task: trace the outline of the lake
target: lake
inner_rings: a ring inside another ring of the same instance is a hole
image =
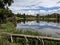
[[[58,36],[56,35],[60,36],[60,23],[54,22],[41,21],[23,21],[25,22],[21,22],[17,23],[16,29],[21,30],[28,30],[39,31],[45,34],[51,34],[55,36]]]

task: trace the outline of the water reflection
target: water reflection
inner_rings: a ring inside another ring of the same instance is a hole
[[[59,34],[60,30],[60,23],[55,22],[43,21],[26,21],[22,22],[22,21],[18,23],[17,22],[17,27],[16,28],[20,30],[22,29],[25,30],[29,30],[27,29],[31,30],[35,30],[45,33],[53,34],[57,35],[56,32],[58,32]]]

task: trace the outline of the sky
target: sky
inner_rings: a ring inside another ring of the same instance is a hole
[[[16,14],[19,13],[23,14],[23,13],[27,14],[31,14],[34,15],[38,13],[39,14],[43,15],[55,13],[60,13],[60,0],[14,0],[14,3],[9,7],[12,11],[12,12]]]

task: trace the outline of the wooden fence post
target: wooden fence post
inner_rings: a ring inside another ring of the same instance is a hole
[[[40,45],[41,45],[41,39],[39,37],[38,39],[40,43]]]
[[[42,45],[44,45],[44,40],[42,38]]]
[[[29,45],[27,37],[25,37],[25,42],[26,40],[25,44],[26,43],[25,45]]]
[[[13,38],[11,34],[11,43],[13,43]]]

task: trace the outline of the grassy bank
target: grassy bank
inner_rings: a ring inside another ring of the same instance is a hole
[[[28,30],[24,31],[25,30],[16,30],[16,29],[13,23],[12,22],[8,22],[4,24],[0,24],[0,33],[5,32],[17,34],[21,34],[32,35],[41,36],[45,36],[47,35],[43,34],[40,32]],[[25,43],[24,44],[25,39],[23,38],[19,38],[15,40],[15,39],[14,37],[14,42],[12,43],[11,44],[9,40],[8,42],[9,37],[5,37],[8,35],[0,35],[0,45],[24,45]],[[44,44],[47,45],[59,45],[60,43],[60,42],[50,41],[44,40]],[[34,44],[35,42],[34,43],[35,40],[30,39],[29,41],[29,45],[31,41],[32,43],[32,45],[36,45]],[[42,42],[38,42],[40,43],[39,44],[43,45],[42,44]],[[50,36],[52,35],[48,35],[46,36]]]
[[[0,32],[7,32],[11,33],[20,34],[33,35],[39,35],[37,36],[42,35],[44,34],[41,33],[36,31],[30,30],[24,30],[26,31],[22,30],[17,30],[13,23],[12,22],[8,22],[4,24],[0,24],[1,25],[0,28]]]
[[[6,22],[8,23],[0,24],[0,33],[4,32],[17,34],[21,34],[32,35],[43,35],[40,33],[35,31],[25,30],[27,31],[20,30],[16,30],[16,28],[12,22]],[[16,43],[16,40],[14,43],[10,43],[7,39],[8,39],[5,34],[4,36],[0,34],[0,45],[22,45],[20,44],[21,42],[20,43]],[[23,41],[25,39],[20,39],[20,41]]]
[[[57,18],[41,18],[43,17],[39,18],[34,17],[26,18],[15,17],[17,22],[21,21],[19,22],[23,21],[21,22],[30,21],[35,21],[33,20],[38,21],[44,21],[51,22],[55,22],[60,23],[60,20],[57,20]]]

